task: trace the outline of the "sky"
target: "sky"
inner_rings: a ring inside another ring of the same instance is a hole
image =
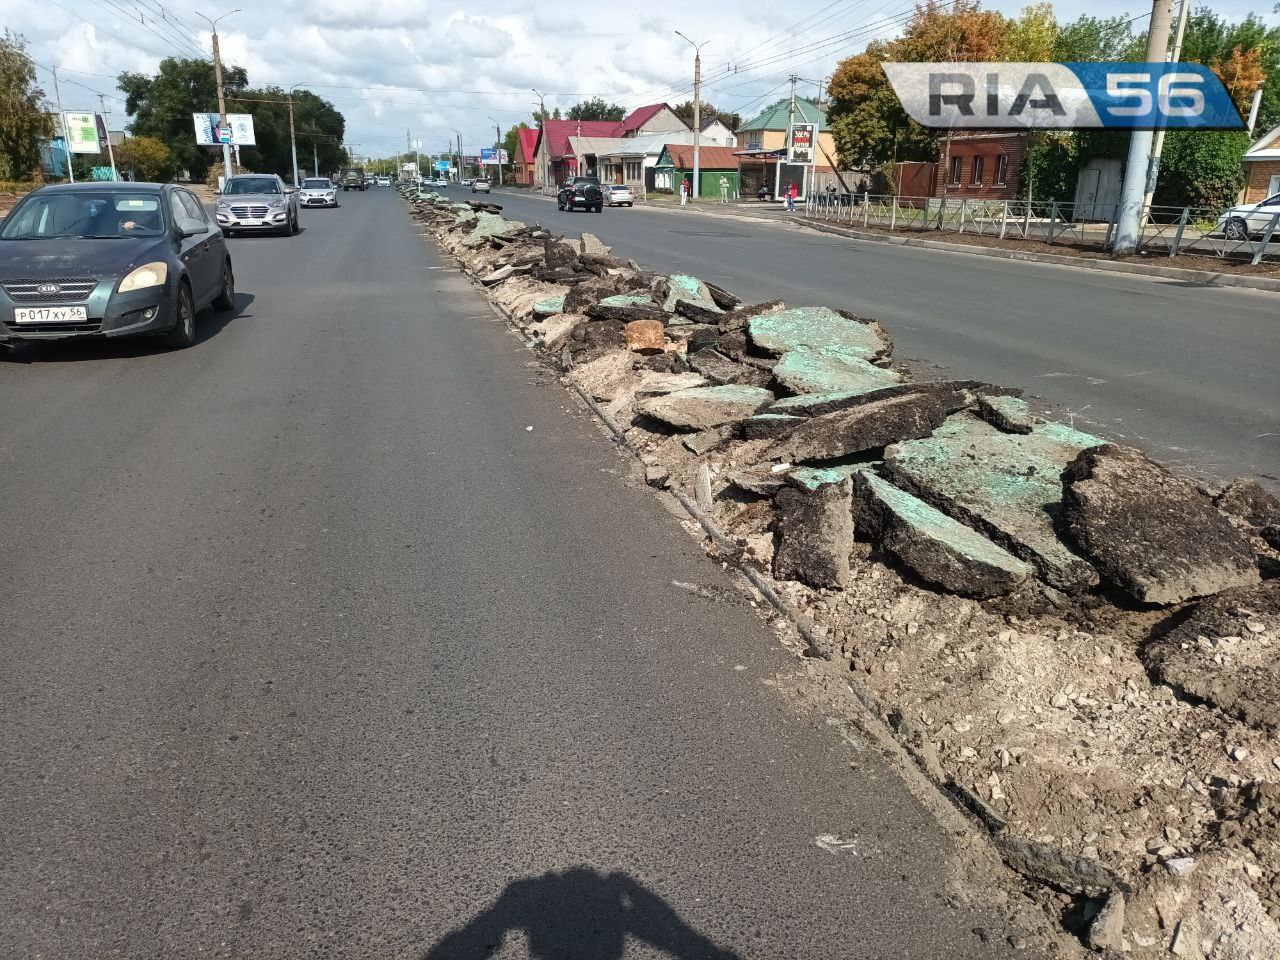
[[[530,123],[538,89],[550,110],[596,95],[627,107],[692,99],[694,47],[674,32],[678,29],[702,45],[703,100],[749,117],[786,94],[789,73],[800,76],[799,93],[812,97],[840,58],[859,52],[871,38],[895,36],[912,8],[911,0],[804,0],[781,7],[769,0],[649,0],[606,12],[582,10],[560,0],[519,0],[489,5],[443,0],[382,0],[373,4],[339,0],[275,0],[222,16],[237,0],[109,0],[0,0],[0,25],[25,36],[46,94],[53,99],[52,66],[58,69],[63,109],[97,109],[101,93],[111,129],[127,128],[124,103],[113,79],[124,71],[151,73],[167,56],[210,56],[210,25],[197,11],[217,18],[223,61],[246,67],[251,85],[305,86],[334,103],[346,117],[348,141],[356,155],[385,158],[405,150],[407,136],[420,139],[423,152],[440,152],[460,135],[465,153],[495,143],[495,124],[505,130],[522,119]],[[1147,14],[1150,6],[1141,2],[1120,6],[1113,0],[1063,0],[1054,6],[1061,21],[1081,15]],[[1274,23],[1270,0],[1213,0],[1220,15],[1237,20],[1252,10]],[[1014,15],[1027,0],[986,0],[985,7]]]

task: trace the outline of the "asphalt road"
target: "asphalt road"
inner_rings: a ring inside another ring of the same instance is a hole
[[[782,297],[787,303],[834,305],[883,320],[894,339],[899,357],[928,361],[957,376],[1025,387],[1050,412],[1106,437],[1138,446],[1165,462],[1210,479],[1253,473],[1280,490],[1280,295],[1001,260],[831,237],[778,222],[721,219],[676,209],[612,208],[597,214],[559,212],[552,201],[525,192],[503,191],[494,194],[513,218],[540,221],[559,233],[591,230],[622,254],[661,272],[685,271],[724,284],[752,301]],[[448,194],[471,198],[463,188],[451,187]]]
[[[772,681],[798,664],[588,420],[415,230],[395,193],[343,194],[340,210],[306,213],[299,237],[234,239],[239,312],[203,323],[201,343],[182,353],[129,344],[33,348],[0,365],[0,623],[0,956],[12,958],[477,958],[510,933],[509,957],[609,960],[638,956],[929,960],[1006,955],[999,921],[948,896],[956,843],[878,754],[796,707]]]

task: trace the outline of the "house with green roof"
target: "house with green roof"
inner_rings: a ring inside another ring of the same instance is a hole
[[[818,145],[813,166],[789,164],[785,162],[788,125],[792,118],[790,97],[777,101],[751,120],[742,124],[736,132],[736,154],[740,159],[741,192],[744,197],[759,196],[762,187],[769,199],[779,199],[793,182],[799,191],[799,199],[804,199],[810,189],[820,190],[822,186],[820,174],[831,174],[837,153],[834,140],[827,124],[826,111],[815,102],[801,97],[795,98],[794,123],[816,123],[818,131]]]

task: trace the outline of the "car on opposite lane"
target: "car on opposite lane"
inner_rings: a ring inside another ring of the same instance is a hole
[[[305,178],[298,193],[299,206],[314,207],[338,207],[337,189],[328,178]]]
[[[174,184],[94,182],[41,187],[20,200],[0,228],[0,341],[160,336],[172,347],[188,347],[196,341],[197,312],[209,306],[222,310],[234,309],[234,272],[223,234],[194,193]]]
[[[297,233],[299,226],[299,205],[296,192],[286,186],[281,178],[274,174],[239,174],[227,179],[216,205],[217,222],[228,237],[240,232],[273,232],[288,236]]]
[[[561,187],[557,195],[557,209],[571,211],[580,207],[587,210],[593,210],[598,213],[603,209],[604,201],[599,179],[594,176],[576,176],[565,182]]]
[[[471,188],[471,192],[475,193],[478,192],[491,193],[491,184],[489,180],[485,178],[481,178],[472,181]]]
[[[1264,234],[1271,225],[1274,219],[1277,223],[1277,236],[1280,236],[1280,193],[1253,204],[1241,204],[1227,209],[1219,217],[1212,232],[1222,234],[1226,239],[1240,241]]]
[[[629,186],[617,184],[602,185],[602,194],[605,205],[610,206],[620,206],[624,205],[630,207],[634,205],[634,195]]]

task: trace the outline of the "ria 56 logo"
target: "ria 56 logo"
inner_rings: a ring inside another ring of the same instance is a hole
[[[1237,130],[1246,126],[1220,79],[1208,69],[1192,63],[972,63],[885,63],[882,67],[908,114],[922,126],[940,128],[1088,128]]]

